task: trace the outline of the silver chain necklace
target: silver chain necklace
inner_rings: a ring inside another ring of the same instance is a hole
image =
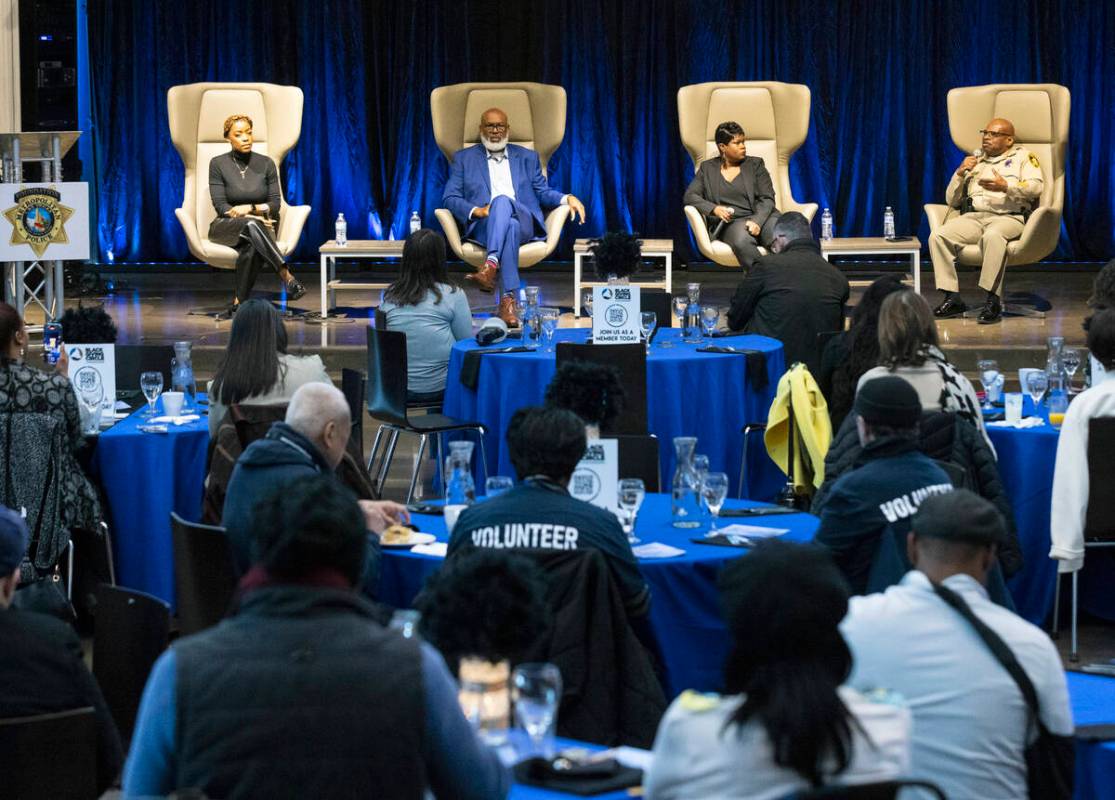
[[[242,169],[240,167],[236,159],[234,157],[233,160],[234,166],[236,167],[240,174],[242,180],[246,179],[246,173],[250,165],[250,153],[249,156],[249,160]]]

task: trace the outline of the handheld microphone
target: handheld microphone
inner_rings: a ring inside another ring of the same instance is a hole
[[[984,155],[984,151],[980,148],[975,148],[970,154],[978,160],[982,159]],[[971,172],[970,168],[967,172]]]

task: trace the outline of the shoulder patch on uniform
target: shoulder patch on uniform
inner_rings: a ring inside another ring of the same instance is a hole
[[[1029,155],[1029,160],[1032,165],[1036,168],[1040,168],[1040,165],[1036,155],[1031,152]]]
[[[702,693],[692,690],[687,690],[680,696],[678,701],[681,708],[690,712],[707,712],[716,708],[720,703],[721,698],[718,694]]]

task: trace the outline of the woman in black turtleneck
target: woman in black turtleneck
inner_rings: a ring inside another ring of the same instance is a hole
[[[210,160],[209,185],[211,198],[218,215],[209,228],[209,239],[215,243],[232,247],[238,252],[236,264],[236,294],[233,308],[249,296],[260,269],[265,262],[271,264],[285,285],[289,300],[296,300],[305,294],[305,287],[295,279],[284,263],[282,255],[275,243],[274,230],[277,226],[281,201],[277,167],[268,156],[252,153],[253,137],[251,119],[244,115],[233,115],[224,121],[223,134],[231,146],[231,151]]]

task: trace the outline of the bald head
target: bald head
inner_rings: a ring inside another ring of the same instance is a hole
[[[996,118],[989,121],[981,133],[982,137],[981,144],[986,155],[993,157],[998,156],[1014,145],[1015,129],[1012,123],[1008,119]]]
[[[342,392],[330,384],[320,383],[308,383],[299,388],[290,399],[285,419],[286,424],[316,445],[321,453],[334,468],[340,463],[351,429],[351,419],[349,405]]]
[[[503,110],[493,106],[482,113],[479,126],[480,141],[489,149],[500,149],[505,146],[509,131],[509,123],[507,115]]]

